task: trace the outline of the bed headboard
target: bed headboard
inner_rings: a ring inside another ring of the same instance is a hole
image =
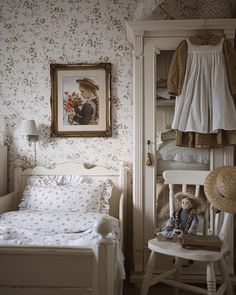
[[[120,208],[120,200],[121,194],[123,194],[124,202],[124,208],[126,207],[127,189],[127,181],[128,167],[121,167],[119,171],[111,168],[106,168],[106,167],[87,164],[80,162],[65,162],[56,164],[53,168],[47,168],[38,166],[32,169],[30,168],[23,170],[19,165],[15,169],[15,191],[18,205],[20,201],[22,194],[27,183],[27,179],[29,176],[36,175],[73,175],[88,176],[96,180],[103,179],[110,179],[113,184],[112,196],[110,199],[110,215],[111,215],[117,218],[120,218],[121,213],[124,214],[124,212],[119,212],[124,209]]]

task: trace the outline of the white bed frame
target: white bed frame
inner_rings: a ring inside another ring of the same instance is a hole
[[[16,247],[8,246],[0,247],[0,294],[9,295],[90,295],[115,295],[122,294],[122,280],[118,278],[117,265],[117,246],[115,242],[106,235],[110,232],[109,226],[105,223],[98,226],[97,230],[101,235],[101,239],[94,245],[90,248],[82,248],[32,247]],[[16,209],[21,197],[22,193],[26,185],[27,178],[31,175],[80,175],[92,177],[94,179],[110,179],[114,185],[111,199],[110,200],[110,214],[120,220],[121,231],[123,239],[127,212],[126,208],[127,184],[127,179],[128,167],[122,167],[120,171],[92,165],[87,165],[80,162],[65,162],[57,165],[52,169],[37,167],[30,169],[23,170],[18,166],[15,170],[15,191],[0,198],[0,213]]]

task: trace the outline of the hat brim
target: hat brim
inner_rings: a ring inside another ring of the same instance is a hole
[[[194,208],[197,208],[201,206],[202,205],[203,205],[201,201],[198,197],[196,197],[190,193],[186,192],[179,192],[175,194],[174,197],[178,200],[180,201],[185,198],[188,198],[192,200]]]
[[[236,167],[232,166],[224,166],[215,169],[209,173],[204,183],[204,191],[207,198],[212,205],[216,208],[222,211],[232,213],[236,213],[236,199],[234,200],[229,199],[224,196],[217,190],[217,186],[216,182],[217,176],[221,173],[236,173]]]
[[[77,79],[76,81],[79,85],[83,86],[81,85],[85,85],[86,87],[93,88],[95,90],[99,90],[99,89],[98,85],[92,83],[92,82],[82,79]]]

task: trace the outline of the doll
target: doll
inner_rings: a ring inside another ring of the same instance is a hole
[[[181,208],[175,211],[172,216],[168,220],[166,225],[161,231],[157,233],[157,239],[160,241],[164,241],[168,240],[177,241],[181,240],[184,234],[196,234],[199,221],[197,215],[196,210],[201,204],[200,200],[196,197],[189,193],[180,192],[180,193],[175,194],[175,198],[181,203]]]

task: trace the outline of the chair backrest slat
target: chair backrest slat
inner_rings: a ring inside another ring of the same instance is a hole
[[[229,224],[230,224],[232,219],[233,219],[233,214],[224,212],[223,215],[224,213],[223,223],[220,230],[219,235],[219,236],[222,240],[226,240],[228,239],[228,235],[227,232],[228,234]]]
[[[171,216],[173,214],[174,210],[174,186],[173,184],[169,184],[169,215]]]
[[[195,188],[195,196],[198,197],[200,193],[200,185],[196,185]]]
[[[220,215],[222,214],[215,214],[214,219],[215,217],[214,224],[214,235],[218,235],[219,234],[220,222]]]

